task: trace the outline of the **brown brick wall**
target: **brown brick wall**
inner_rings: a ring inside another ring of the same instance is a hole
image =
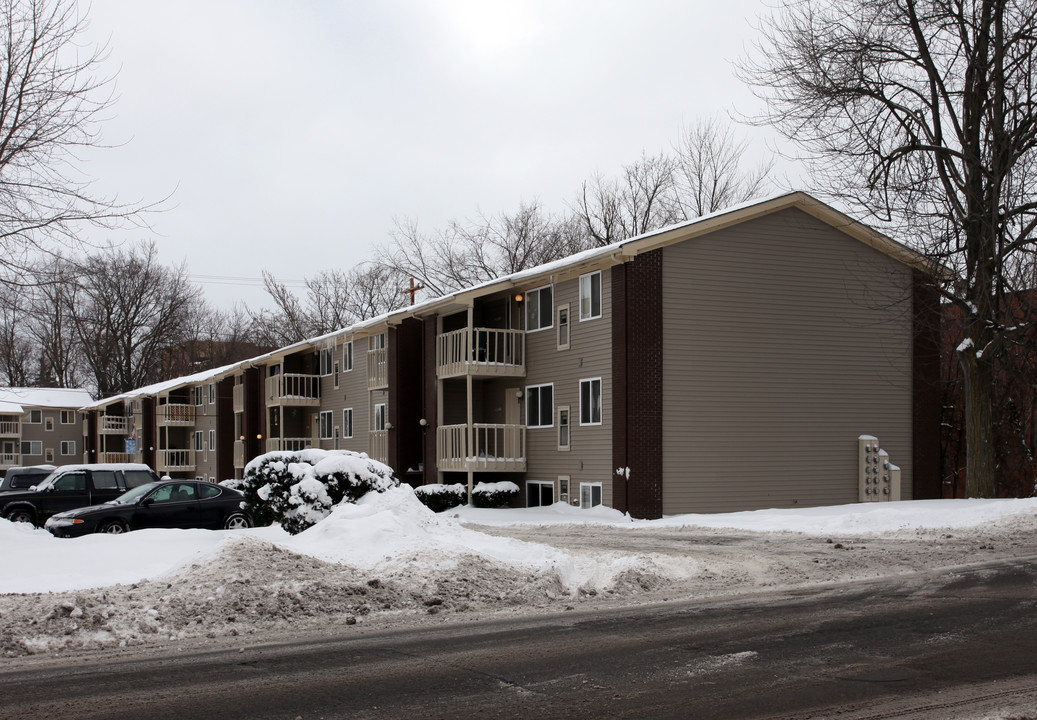
[[[913,454],[913,499],[936,499],[942,497],[940,428],[941,406],[940,348],[941,344],[941,320],[939,296],[929,277],[915,269],[913,276],[913,410],[912,418]]]

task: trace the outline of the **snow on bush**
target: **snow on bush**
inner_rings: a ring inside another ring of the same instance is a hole
[[[280,523],[285,530],[295,536],[328,516],[334,506],[344,501],[354,503],[369,492],[383,492],[399,484],[389,467],[362,454],[344,450],[332,451],[316,449],[307,449],[295,452],[271,452],[257,457],[246,466],[241,489],[245,496],[244,506],[258,524]]]
[[[441,512],[465,504],[467,500],[467,485],[460,483],[455,484],[432,484],[415,487],[415,495],[424,505],[434,512]]]
[[[472,494],[472,504],[477,507],[486,508],[501,508],[509,505],[513,499],[517,498],[520,492],[519,486],[509,480],[495,483],[478,483],[474,486]]]

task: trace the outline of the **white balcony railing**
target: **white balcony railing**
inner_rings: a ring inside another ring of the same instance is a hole
[[[196,414],[196,406],[187,404],[172,403],[168,403],[159,407],[158,417],[160,424],[171,425],[194,425]]]
[[[20,453],[0,453],[0,467],[8,468],[9,467],[19,466],[21,458]]]
[[[369,456],[379,462],[388,463],[388,430],[373,430],[369,432]]]
[[[121,452],[101,452],[97,454],[97,462],[102,463],[125,463],[138,462],[136,454]]]
[[[130,424],[130,418],[126,416],[116,415],[102,415],[99,419],[99,431],[104,434],[122,434],[126,433]]]
[[[479,328],[463,328],[437,336],[437,376],[442,378],[468,374],[490,376],[525,376],[524,347],[525,334],[518,330]]]
[[[267,405],[298,406],[318,406],[320,402],[320,377],[316,375],[286,373],[272,376],[268,378],[266,383],[267,397]]]
[[[472,451],[468,450],[468,428],[467,424],[442,426],[437,429],[437,447],[438,469],[442,471],[513,471],[524,472],[526,468],[526,428],[522,425],[492,424],[477,424],[472,425]]]
[[[368,389],[372,390],[376,389],[380,389],[388,387],[388,361],[386,348],[378,348],[380,349],[369,350],[367,355],[368,361]]]
[[[233,386],[233,413],[239,413],[244,412],[244,384],[238,384]]]
[[[194,451],[189,449],[168,449],[158,451],[157,469],[159,472],[172,471],[192,470],[195,468]]]
[[[20,436],[20,421],[14,420],[16,421],[0,421],[0,436],[16,437]]]
[[[294,452],[311,447],[313,442],[311,438],[268,438],[266,441],[266,452],[285,451]]]

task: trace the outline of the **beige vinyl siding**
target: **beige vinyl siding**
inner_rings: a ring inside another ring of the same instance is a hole
[[[554,421],[552,427],[527,429],[527,480],[556,482],[559,475],[570,475],[570,499],[579,500],[580,482],[601,482],[604,505],[612,505],[612,401],[611,274],[605,270],[602,274],[602,317],[579,322],[579,278],[568,279],[554,285],[554,320],[551,328],[526,334],[527,377],[514,379],[507,385],[522,386],[554,383]],[[603,410],[601,425],[579,426],[579,380],[601,377]],[[561,405],[570,406],[571,451],[558,451],[557,408]],[[557,307],[567,303],[570,308],[570,347],[564,350],[557,350]],[[555,500],[559,497],[556,483]]]
[[[857,436],[875,435],[902,471],[903,498],[911,498],[912,466],[912,358],[910,269],[798,210],[790,209],[664,249],[663,271],[664,383],[664,514],[852,503],[857,501]]]
[[[369,418],[372,413],[370,400],[371,394],[367,387],[367,341],[363,339],[354,341],[353,349],[354,355],[353,370],[347,371],[342,369],[343,346],[347,340],[343,338],[338,340],[333,351],[333,362],[340,363],[339,385],[336,389],[334,382],[334,373],[321,377],[321,406],[313,411],[319,423],[319,412],[324,411],[332,411],[333,438],[329,439],[319,439],[319,424],[314,433],[318,440],[314,445],[325,449],[335,449],[334,428],[338,426],[340,433],[338,448],[360,452],[369,452],[368,437],[370,426]],[[353,438],[344,438],[343,412],[345,408],[353,408]],[[385,392],[379,391],[378,395],[385,396]]]
[[[209,404],[208,383],[203,386],[203,405],[196,407],[195,424],[191,431],[191,448],[194,449],[194,432],[199,431],[203,432],[203,451],[194,453],[195,466],[194,477],[203,477],[207,480],[211,477],[216,477],[217,482],[228,478],[217,477],[218,468],[216,448],[209,446],[210,430],[216,431],[217,425],[217,404]]]

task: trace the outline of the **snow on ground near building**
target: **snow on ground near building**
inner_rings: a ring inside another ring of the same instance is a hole
[[[1013,500],[937,500],[746,512],[710,515],[681,515],[653,521],[637,521],[604,506],[585,511],[561,503],[545,508],[491,510],[467,506],[434,515],[418,502],[409,488],[401,487],[382,494],[370,494],[356,505],[342,504],[328,518],[294,538],[276,526],[235,532],[198,530],[139,530],[127,536],[94,535],[75,539],[57,539],[44,530],[0,520],[0,542],[6,550],[0,558],[0,594],[74,591],[160,578],[193,565],[197,567],[246,539],[361,571],[393,575],[428,570],[443,572],[456,567],[461,558],[472,557],[520,572],[555,575],[565,588],[601,587],[636,564],[643,565],[646,557],[574,554],[558,548],[484,533],[465,527],[463,523],[494,526],[598,525],[641,530],[683,528],[728,529],[758,533],[793,532],[817,535],[864,536],[923,530],[975,528],[1011,516],[1037,516],[1037,498]]]

